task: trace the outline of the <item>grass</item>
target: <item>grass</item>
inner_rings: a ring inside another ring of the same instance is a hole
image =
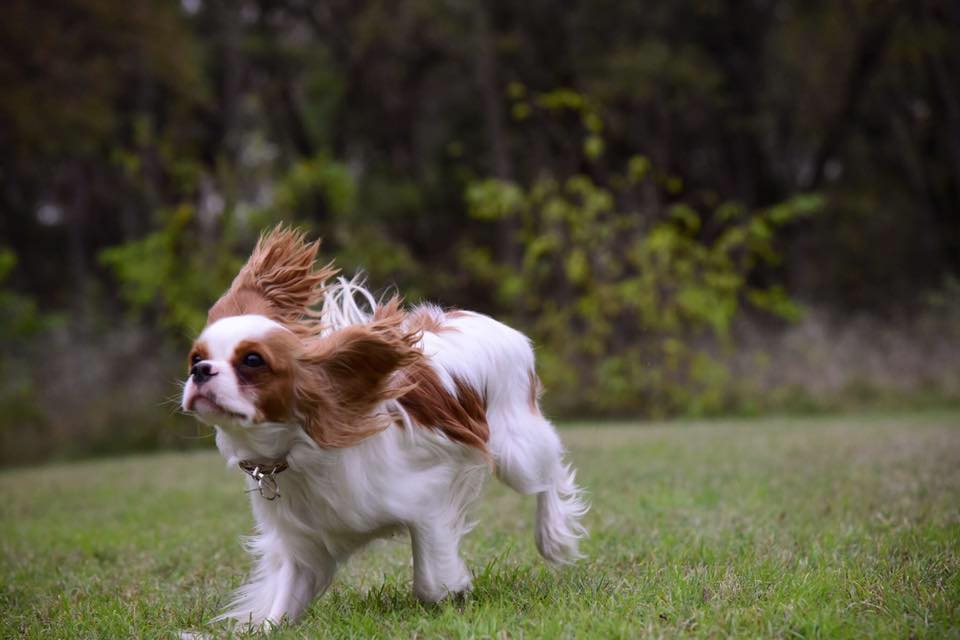
[[[464,601],[424,607],[410,594],[410,555],[406,539],[376,544],[350,561],[326,596],[314,603],[301,623],[277,629],[272,637],[723,637],[957,637],[960,632],[960,414],[942,413],[899,416],[761,420],[645,425],[572,426],[562,432],[593,502],[586,562],[558,571],[542,564],[532,544],[533,502],[492,483],[478,509],[480,524],[465,542],[465,554],[475,573],[475,592]],[[242,579],[248,562],[237,540],[253,523],[237,472],[225,469],[216,453],[143,456],[5,471],[0,476],[0,637],[67,638],[173,637],[183,630],[200,630],[222,637],[225,627],[205,624]]]

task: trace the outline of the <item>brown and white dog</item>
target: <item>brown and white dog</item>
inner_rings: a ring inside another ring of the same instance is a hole
[[[380,304],[356,281],[339,280],[327,287],[337,270],[315,265],[319,242],[308,243],[300,232],[278,227],[263,237],[227,292],[210,308],[207,325],[193,346],[181,407],[216,428],[216,444],[230,465],[244,470],[257,526],[249,547],[257,562],[251,576],[222,617],[253,625],[296,619],[328,587],[339,564],[371,540],[408,530],[413,548],[415,595],[428,603],[471,588],[471,575],[457,551],[462,537],[469,529],[465,513],[491,471],[518,493],[537,496],[535,543],[546,560],[563,564],[579,557],[577,542],[585,533],[579,521],[587,510],[555,430],[538,408],[538,385],[530,343],[524,335],[482,314],[421,306],[404,310],[395,298]]]

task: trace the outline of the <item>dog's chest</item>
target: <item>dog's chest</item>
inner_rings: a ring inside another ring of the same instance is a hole
[[[302,536],[322,540],[334,556],[347,553],[372,538],[388,535],[400,525],[371,488],[363,483],[352,482],[348,474],[326,473],[307,474],[291,470],[278,475],[281,495],[276,500],[266,500],[254,491],[252,500],[254,514],[259,522],[287,535]]]

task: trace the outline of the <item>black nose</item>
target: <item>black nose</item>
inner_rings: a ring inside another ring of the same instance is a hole
[[[190,372],[194,380],[195,384],[200,385],[217,374],[210,363],[206,362],[201,362],[196,364],[191,368]]]

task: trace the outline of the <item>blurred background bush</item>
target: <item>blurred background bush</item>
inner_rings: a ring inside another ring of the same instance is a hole
[[[550,412],[561,417],[706,415],[956,403],[960,390],[960,5],[939,0],[738,0],[521,2],[313,0],[7,0],[0,11],[0,453],[6,462],[207,442],[176,410],[186,346],[262,229],[281,220],[307,226],[348,274],[363,268],[375,290],[395,286],[410,301],[425,299],[495,314],[535,338]]]

